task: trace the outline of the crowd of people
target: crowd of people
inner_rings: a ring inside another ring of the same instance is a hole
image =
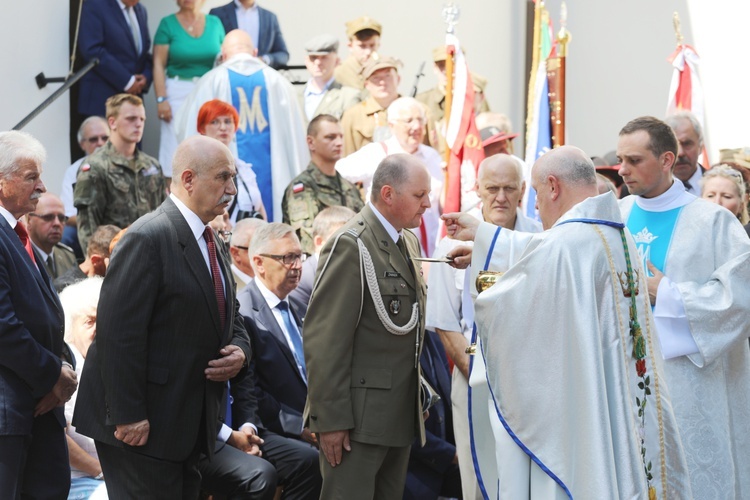
[[[178,12],[162,19],[151,43],[145,8],[138,0],[89,0],[82,5],[80,45],[83,57],[101,61],[79,84],[79,143],[85,156],[67,168],[58,197],[40,180],[47,153],[40,142],[24,132],[0,132],[0,496],[4,498],[174,498],[327,499],[622,498],[738,499],[750,497],[750,444],[745,422],[750,421],[750,302],[749,158],[740,150],[723,151],[719,166],[700,165],[705,142],[700,124],[691,113],[635,118],[621,128],[613,158],[593,157],[570,145],[542,154],[530,170],[513,152],[514,133],[506,116],[488,111],[482,76],[473,75],[476,119],[486,158],[462,179],[461,213],[445,213],[445,49],[432,51],[438,86],[413,97],[399,94],[399,60],[379,53],[382,25],[366,15],[346,23],[349,56],[341,62],[337,37],[320,33],[305,44],[308,82],[298,90],[278,71],[290,58],[276,16],[251,0],[236,0],[205,14],[201,0],[177,0]],[[158,159],[140,150],[146,116],[142,97],[152,86],[162,131]],[[533,190],[538,220],[523,205],[527,191]]]

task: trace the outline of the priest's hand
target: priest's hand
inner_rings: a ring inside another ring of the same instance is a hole
[[[447,258],[451,259],[450,266],[459,269],[465,269],[471,264],[472,254],[472,247],[466,246],[458,246],[447,253],[446,256]]]
[[[657,269],[650,261],[647,261],[648,270],[654,275],[647,277],[648,291],[651,305],[654,306],[656,302],[657,297],[657,293],[660,282],[664,276],[662,272]]]
[[[454,239],[465,241],[473,241],[475,237],[480,221],[471,215],[464,213],[449,213],[441,215],[441,218],[445,221],[446,231],[448,236]]]
[[[343,458],[343,450],[351,451],[351,447],[349,437],[349,430],[341,430],[343,431],[319,432],[318,436],[320,448],[323,452],[326,459],[333,468],[340,464]]]

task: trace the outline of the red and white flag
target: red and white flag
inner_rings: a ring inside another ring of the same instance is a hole
[[[478,198],[473,192],[479,165],[484,158],[481,138],[475,122],[474,103],[474,90],[469,70],[458,40],[453,34],[447,33],[446,38],[448,57],[454,56],[453,97],[445,135],[447,147],[451,150],[447,168],[446,193],[443,212],[465,211],[476,205]]]
[[[705,139],[705,123],[704,94],[697,68],[700,62],[700,58],[696,52],[690,45],[680,44],[677,48],[668,58],[674,69],[669,92],[666,116],[682,110],[693,113],[703,129]],[[706,145],[704,141],[702,165],[710,166]]]

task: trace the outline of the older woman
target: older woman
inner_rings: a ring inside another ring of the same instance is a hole
[[[236,182],[238,193],[228,211],[232,224],[244,218],[253,217],[267,219],[266,212],[262,200],[255,174],[251,165],[235,157],[235,163],[237,171]],[[214,99],[203,104],[199,111],[197,121],[197,129],[199,133],[218,140],[228,147],[232,142],[239,124],[239,115],[232,105],[218,99]]]
[[[213,67],[216,57],[220,50],[225,34],[221,21],[215,16],[203,14],[200,10],[204,0],[177,0],[178,12],[162,18],[154,38],[153,65],[154,85],[158,106],[158,116],[162,121],[159,160],[165,176],[171,178],[172,167],[171,162],[177,143],[172,119],[194,86],[194,82]]]
[[[65,317],[64,338],[76,363],[76,373],[80,379],[88,350],[96,335],[97,308],[103,277],[91,277],[67,287],[59,294]],[[77,500],[92,499],[107,499],[107,494],[101,467],[93,439],[77,433],[71,422],[76,402],[77,391],[65,405],[65,413],[67,424],[67,435],[71,473],[71,488],[68,498]]]
[[[727,165],[719,165],[703,173],[701,197],[707,200],[718,204],[731,211],[740,221],[744,225],[748,224],[749,220],[747,204],[748,200],[744,181],[741,173]]]

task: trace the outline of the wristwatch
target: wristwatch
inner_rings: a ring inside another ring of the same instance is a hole
[[[161,97],[157,97],[156,100],[157,104],[159,104],[163,102],[167,101],[167,97],[165,96],[159,96]]]

